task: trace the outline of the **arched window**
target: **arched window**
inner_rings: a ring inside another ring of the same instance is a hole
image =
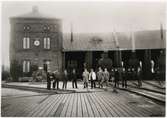
[[[24,26],[24,28],[23,26],[24,30],[30,30],[30,26]]]

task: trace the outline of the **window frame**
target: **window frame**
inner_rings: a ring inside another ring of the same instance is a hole
[[[44,37],[43,39],[44,43],[43,47],[44,45],[44,49],[49,50],[51,49],[51,41],[50,37]]]
[[[23,73],[28,73],[32,70],[30,69],[31,67],[31,61],[29,60],[23,60],[22,65],[23,69],[22,70]]]
[[[23,37],[22,42],[22,48],[25,49],[30,49],[30,37]]]

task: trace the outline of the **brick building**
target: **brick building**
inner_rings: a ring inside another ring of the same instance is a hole
[[[48,69],[52,71],[57,69],[61,70],[62,68],[62,52],[61,54],[62,46],[62,31],[61,20],[59,19],[44,15],[39,12],[37,7],[33,7],[32,12],[20,16],[12,17],[10,18],[11,30],[10,51],[10,65],[12,69],[12,64],[14,67],[14,63],[15,63],[19,64],[22,71],[22,75],[29,76],[32,74],[33,68],[43,68],[45,63],[46,64],[47,64]]]

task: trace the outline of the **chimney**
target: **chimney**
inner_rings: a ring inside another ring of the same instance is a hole
[[[33,6],[32,8],[32,12],[35,13],[39,12],[38,11],[38,7],[37,6]]]

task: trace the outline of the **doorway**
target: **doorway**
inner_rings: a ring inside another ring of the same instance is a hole
[[[74,69],[75,68],[77,72],[78,76],[78,78],[82,78],[82,73],[84,68],[85,56],[85,52],[79,52],[75,51],[77,52],[66,52],[65,55],[65,67],[70,74],[71,74],[73,68]]]

